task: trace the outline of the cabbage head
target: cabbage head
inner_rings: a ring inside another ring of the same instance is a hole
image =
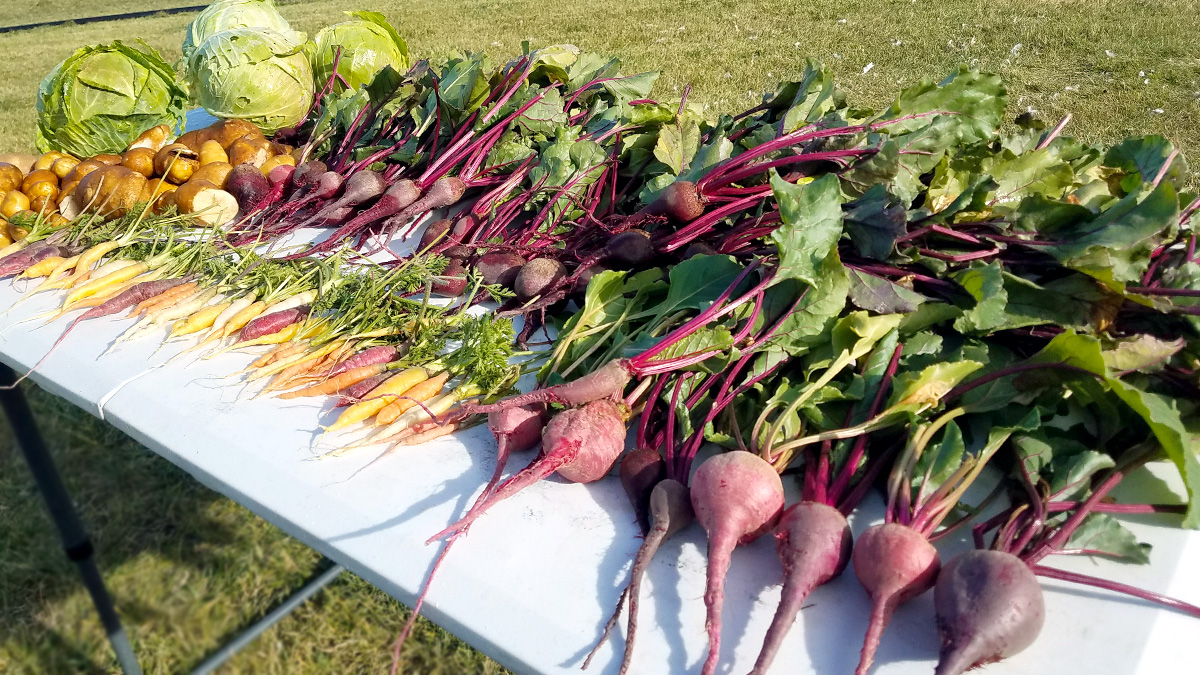
[[[115,40],[112,44],[83,47],[52,69],[39,86],[36,102],[38,125],[36,144],[40,151],[59,150],[81,158],[104,153],[120,153],[145,130],[161,124],[176,128],[184,120],[187,92],[177,83],[175,72],[156,51],[143,43],[132,47]]]
[[[244,119],[253,123],[267,133],[295,125],[304,118],[314,99],[314,83],[309,61],[301,47],[277,32],[259,28],[242,28],[224,31],[209,37],[193,54],[188,63],[191,93],[195,101],[214,117],[225,119]]]
[[[353,90],[370,83],[378,72],[389,65],[401,74],[408,70],[408,51],[407,44],[381,14],[376,12],[357,11],[345,13],[357,19],[328,26],[320,31],[315,38],[316,53],[313,59],[313,66],[316,82],[325,84],[332,75],[335,58],[339,45],[342,49],[337,71],[346,84],[339,82],[335,83],[334,91],[342,91],[348,87]]]
[[[210,37],[222,31],[239,28],[268,28],[278,33],[297,45],[305,42],[306,36],[302,33],[293,31],[288,23],[275,7],[274,0],[216,0],[199,13],[187,27],[182,47],[183,60],[186,63],[194,52]]]

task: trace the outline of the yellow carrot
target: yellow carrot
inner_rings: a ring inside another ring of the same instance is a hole
[[[378,412],[375,421],[376,426],[388,425],[395,421],[403,414],[421,402],[427,401],[438,395],[449,378],[449,372],[443,372],[413,387],[400,398],[390,403]]]
[[[239,348],[264,345],[276,345],[288,342],[297,336],[301,324],[296,323],[290,325],[279,331],[273,334],[265,335],[255,339],[239,343],[235,346]]]
[[[173,325],[169,338],[188,335],[195,333],[210,327],[223,310],[228,308],[233,302],[225,302],[205,307],[188,317],[178,321]]]
[[[78,287],[69,294],[64,303],[64,307],[72,305],[79,301],[96,294],[101,290],[124,282],[139,276],[150,269],[145,262],[138,262],[91,281]]]
[[[23,239],[6,245],[0,248],[0,258],[2,258],[22,250],[26,245]]]
[[[302,343],[302,348],[287,355],[281,355],[268,365],[263,367],[248,377],[248,381],[260,379],[289,369],[298,365],[308,365],[340,347],[340,341],[334,341],[312,351],[305,351],[309,345]]]
[[[364,420],[375,414],[419,383],[429,379],[433,373],[422,367],[412,367],[390,377],[369,393],[366,399],[348,407],[326,431],[334,431]]]
[[[389,364],[373,364],[348,370],[324,381],[305,388],[281,394],[278,398],[287,399],[316,396],[330,395],[367,379],[381,374],[387,371]]]
[[[65,259],[60,256],[50,256],[34,264],[21,273],[17,278],[36,278],[45,277],[49,275],[62,264]]]
[[[264,388],[263,393],[284,390],[323,380],[330,369],[353,353],[354,347],[349,344],[345,344],[338,350],[319,359],[300,363],[280,373],[268,386]]]
[[[237,332],[252,320],[261,314],[266,309],[267,304],[260,300],[253,303],[230,318],[223,328],[221,334],[221,338],[227,337]]]
[[[263,355],[250,364],[247,370],[262,368],[270,365],[282,359],[286,359],[302,351],[307,348],[307,343],[297,343],[293,344],[283,344]]]
[[[81,255],[77,254],[61,261],[59,265],[47,276],[47,281],[54,281],[59,279],[77,264]]]

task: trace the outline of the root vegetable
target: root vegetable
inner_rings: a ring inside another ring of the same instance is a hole
[[[1043,626],[1045,614],[1043,593],[1037,578],[1023,561],[1010,553],[988,550],[973,550],[952,559],[940,572],[934,590],[934,600],[942,646],[935,675],[958,675],[982,665],[1008,658],[1024,650],[1035,641]]]
[[[513,283],[514,289],[519,300],[527,301],[539,296],[553,289],[566,275],[566,270],[560,262],[551,258],[535,258],[522,266]]]
[[[536,390],[527,394],[511,397],[490,405],[471,406],[471,413],[488,413],[514,407],[535,403],[556,403],[568,406],[578,406],[605,398],[616,398],[622,394],[631,377],[631,371],[626,361],[618,359],[612,361],[600,368],[571,382]]]
[[[887,523],[873,526],[864,532],[855,544],[852,559],[855,573],[872,601],[871,615],[856,675],[865,675],[870,670],[884,630],[896,608],[901,604],[927,591],[934,585],[941,564],[936,549],[917,531],[897,523]]]
[[[514,253],[497,251],[485,254],[475,263],[475,268],[480,274],[484,284],[498,284],[511,289],[525,262],[522,257]]]
[[[617,235],[609,240],[605,247],[605,259],[612,262],[618,267],[623,269],[636,267],[647,263],[654,257],[655,250],[648,233],[642,230],[632,229]]]
[[[624,446],[626,412],[616,402],[599,399],[579,408],[568,409],[553,417],[546,426],[542,434],[543,453],[530,465],[498,486],[489,496],[458,521],[432,537],[429,542],[447,537],[464,530],[493,506],[556,472],[565,479],[574,482],[592,482],[604,477],[618,458]]]
[[[306,318],[310,309],[307,305],[277,311],[257,317],[245,324],[239,333],[238,342],[252,341],[267,335],[273,334]]]
[[[651,493],[656,485],[667,477],[666,464],[657,450],[646,448],[638,448],[626,454],[620,463],[619,476],[626,494],[634,508],[642,532],[647,533],[651,527],[649,510]]]
[[[232,168],[226,178],[224,187],[235,199],[242,214],[251,214],[263,208],[271,203],[273,190],[270,183],[256,167],[245,165],[239,165]]]
[[[777,551],[783,566],[784,578],[780,603],[766,634],[762,648],[751,675],[762,675],[766,674],[805,600],[813,590],[840,575],[850,561],[853,539],[849,526],[844,516],[836,508],[819,502],[805,501],[796,504],[786,510],[776,528]]]
[[[707,582],[704,599],[707,610],[706,626],[710,650],[701,671],[702,675],[711,675],[715,672],[720,652],[721,615],[723,606],[724,581],[734,548],[751,542],[770,529],[778,519],[784,505],[783,487],[779,475],[771,465],[757,455],[742,451],[733,451],[711,457],[698,467],[691,481],[691,501],[697,520],[709,536]]]

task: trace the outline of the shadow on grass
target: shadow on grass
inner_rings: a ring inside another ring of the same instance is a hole
[[[102,573],[107,574],[133,557],[150,553],[197,572],[222,563],[222,550],[238,537],[208,506],[221,497],[110,426],[67,403],[28,385],[25,391],[46,444],[96,548],[96,558]],[[0,643],[20,634],[20,626],[38,623],[40,612],[82,588],[77,570],[65,555],[57,532],[4,417],[0,415],[0,541],[8,542],[0,551]],[[56,664],[60,668],[64,660],[74,662],[80,647],[52,631],[42,636],[54,646]],[[118,611],[136,624],[157,613],[156,609],[117,598]],[[80,665],[91,660],[78,653]]]

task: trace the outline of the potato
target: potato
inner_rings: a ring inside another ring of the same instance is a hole
[[[202,144],[199,153],[200,166],[204,166],[211,163],[228,163],[228,156],[225,150],[218,141],[209,139]]]
[[[207,181],[192,180],[177,189],[173,194],[174,203],[182,213],[194,214],[199,220],[210,226],[220,226],[232,221],[238,212],[237,200],[229,193]]]
[[[80,181],[75,193],[77,199],[81,202],[84,209],[97,211],[103,215],[118,217],[125,214],[141,197],[143,188],[147,181],[146,177],[123,166],[115,165],[91,173]]]
[[[149,149],[153,154],[166,145],[170,137],[171,129],[166,125],[158,125],[143,132],[131,143],[127,151],[142,148]]]
[[[18,190],[12,190],[7,193],[2,201],[0,201],[0,217],[9,218],[21,211],[29,209],[30,201],[28,197],[22,192]]]
[[[49,202],[53,204],[59,201],[59,186],[43,181],[32,186],[29,192],[25,192],[25,196],[29,198],[30,210],[41,211],[43,209],[36,204]]]
[[[285,144],[279,143],[272,141],[272,146],[276,155],[287,155],[291,156],[296,151],[296,147]]]
[[[12,244],[13,242],[7,231],[7,223],[0,219],[0,250]]]
[[[69,157],[65,153],[54,151],[50,151],[37,158],[32,167],[33,170],[47,170],[60,158]]]
[[[256,167],[260,167],[274,155],[274,149],[271,143],[264,138],[257,138],[249,136],[237,139],[228,147],[229,163],[234,166],[247,163],[252,164]]]
[[[58,177],[60,181],[70,174],[80,162],[80,161],[73,157],[62,157],[55,161],[50,170]]]
[[[58,177],[52,172],[47,169],[36,169],[26,175],[22,181],[21,190],[27,194],[30,187],[37,183],[44,182],[49,182],[57,187],[58,183]]]
[[[155,199],[151,206],[152,213],[159,214],[164,212],[170,207],[174,205],[174,195],[177,188],[173,185],[168,183],[163,183],[171,188],[163,192]]]
[[[59,229],[69,224],[69,219],[57,212],[52,212],[45,216],[45,221],[52,229]]]
[[[58,209],[62,216],[68,220],[72,220],[78,216],[82,211],[80,203],[74,194],[67,193],[59,199]]]
[[[206,128],[187,132],[179,137],[174,144],[178,144],[186,146],[194,152],[198,153],[204,142],[213,138],[211,128]]]
[[[291,166],[296,166],[296,161],[290,154],[277,154],[266,161],[260,168],[264,176],[269,176],[270,171],[278,166],[284,165]]]
[[[13,241],[19,241],[25,238],[30,233],[30,228],[17,225],[10,221],[7,225],[8,232]],[[34,218],[38,215],[31,211],[23,211],[13,215],[15,219],[18,215],[22,218]]]
[[[23,181],[24,173],[18,167],[8,163],[0,163],[0,193],[20,188]]]
[[[106,153],[97,155],[91,158],[92,159],[106,165],[119,165],[122,161],[122,157],[119,155]]]
[[[200,168],[194,172],[188,182],[199,180],[205,180],[212,183],[219,188],[223,189],[227,178],[234,166],[226,162],[213,162],[215,163],[202,164]]]
[[[70,182],[77,182],[86,175],[102,167],[107,165],[93,159],[87,159],[78,163],[74,168],[62,181],[63,186]]]
[[[173,183],[181,184],[187,181],[199,166],[198,154],[185,145],[177,143],[163,147],[156,155],[154,161],[155,174],[165,177]]]
[[[21,171],[22,175],[31,171],[38,158],[33,155],[18,153],[4,153],[0,155],[0,163],[4,163],[13,165]]]
[[[234,142],[242,138],[259,139],[266,140],[263,132],[251,122],[239,119],[226,119],[209,127],[211,134],[210,138],[217,141],[227,151]]]
[[[155,165],[156,151],[147,147],[139,147],[137,148],[132,148],[123,155],[122,165],[130,169],[147,177],[154,175],[155,169]]]

